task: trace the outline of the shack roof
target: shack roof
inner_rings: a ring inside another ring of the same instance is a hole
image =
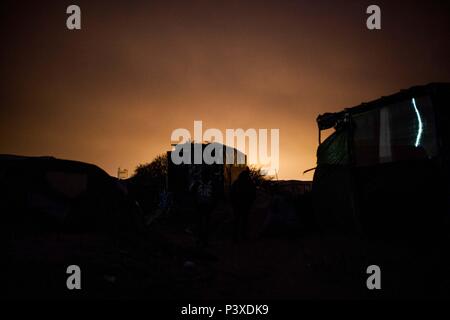
[[[428,95],[432,95],[439,91],[450,91],[450,83],[430,83],[430,84],[418,86],[414,86],[408,89],[401,90],[394,94],[387,96],[383,96],[375,100],[368,102],[364,102],[359,105],[352,107],[343,109],[342,111],[333,113],[325,113],[318,116],[316,121],[320,130],[328,129],[334,127],[338,121],[343,119],[347,115],[352,115],[380,108],[387,105],[393,104],[398,102],[415,96]]]

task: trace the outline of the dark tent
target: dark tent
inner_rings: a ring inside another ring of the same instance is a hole
[[[141,235],[142,225],[140,211],[136,203],[128,197],[124,188],[119,185],[117,180],[95,165],[74,161],[56,159],[51,157],[24,157],[0,155],[0,203],[2,215],[1,232],[2,241],[5,249],[2,253],[4,262],[5,286],[4,294],[9,298],[14,297],[64,297],[72,293],[66,286],[66,267],[76,264],[84,271],[82,285],[84,295],[107,287],[108,283],[102,279],[105,274],[121,274],[119,264],[124,262],[122,251],[126,248],[133,248]]]
[[[127,197],[126,192],[116,179],[110,176],[106,172],[94,165],[75,161],[56,159],[52,157],[22,157],[6,155],[0,155],[0,193],[4,224],[9,228],[18,232],[26,230],[43,231],[51,230],[65,232],[83,232],[92,231],[113,232],[119,229],[136,230],[139,226],[139,213],[135,203]]]

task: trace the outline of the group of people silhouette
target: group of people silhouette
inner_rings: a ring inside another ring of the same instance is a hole
[[[230,193],[230,198],[233,211],[233,242],[239,242],[248,239],[248,220],[251,209],[256,196],[256,187],[251,177],[250,170],[247,166],[246,169],[240,173],[237,179],[232,183]],[[199,246],[207,246],[209,242],[210,219],[212,213],[216,207],[219,193],[216,185],[213,180],[213,176],[210,171],[205,170],[201,172],[201,178],[194,183],[190,188],[194,198],[197,211],[197,234]]]

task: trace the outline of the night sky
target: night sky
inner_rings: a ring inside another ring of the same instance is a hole
[[[47,155],[97,164],[111,174],[116,175],[118,166],[132,171],[137,164],[150,161],[154,156],[170,149],[170,133],[177,128],[186,128],[193,131],[193,120],[203,120],[204,128],[280,128],[280,179],[310,179],[312,175],[302,175],[303,171],[314,166],[317,143],[316,116],[322,112],[336,111],[417,85],[433,82],[450,82],[450,6],[447,1],[374,1],[154,1],[137,1],[4,1],[0,4],[2,47],[0,55],[1,73],[0,153],[27,155]],[[82,13],[82,30],[72,32],[66,28],[66,7],[71,4],[80,5]],[[366,28],[366,8],[371,4],[380,5],[382,12],[382,30],[371,31]]]

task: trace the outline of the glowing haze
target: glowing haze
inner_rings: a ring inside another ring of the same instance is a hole
[[[382,31],[366,30],[366,9],[370,1],[229,1],[76,1],[82,12],[82,30],[69,32],[65,26],[67,1],[51,2],[39,1],[15,3],[3,0],[1,11],[1,27],[3,47],[1,53],[1,132],[0,153],[31,155],[51,155],[61,158],[81,160],[99,165],[112,175],[116,175],[118,167],[134,170],[137,164],[151,161],[153,157],[170,149],[170,134],[176,128],[193,129],[193,120],[202,120],[205,128],[269,128],[280,128],[280,179],[310,179],[312,175],[302,175],[303,171],[314,166],[317,143],[316,115],[324,112],[335,111],[377,98],[414,85],[440,81],[450,81],[449,4],[425,1],[393,4],[377,1],[382,11]]]

